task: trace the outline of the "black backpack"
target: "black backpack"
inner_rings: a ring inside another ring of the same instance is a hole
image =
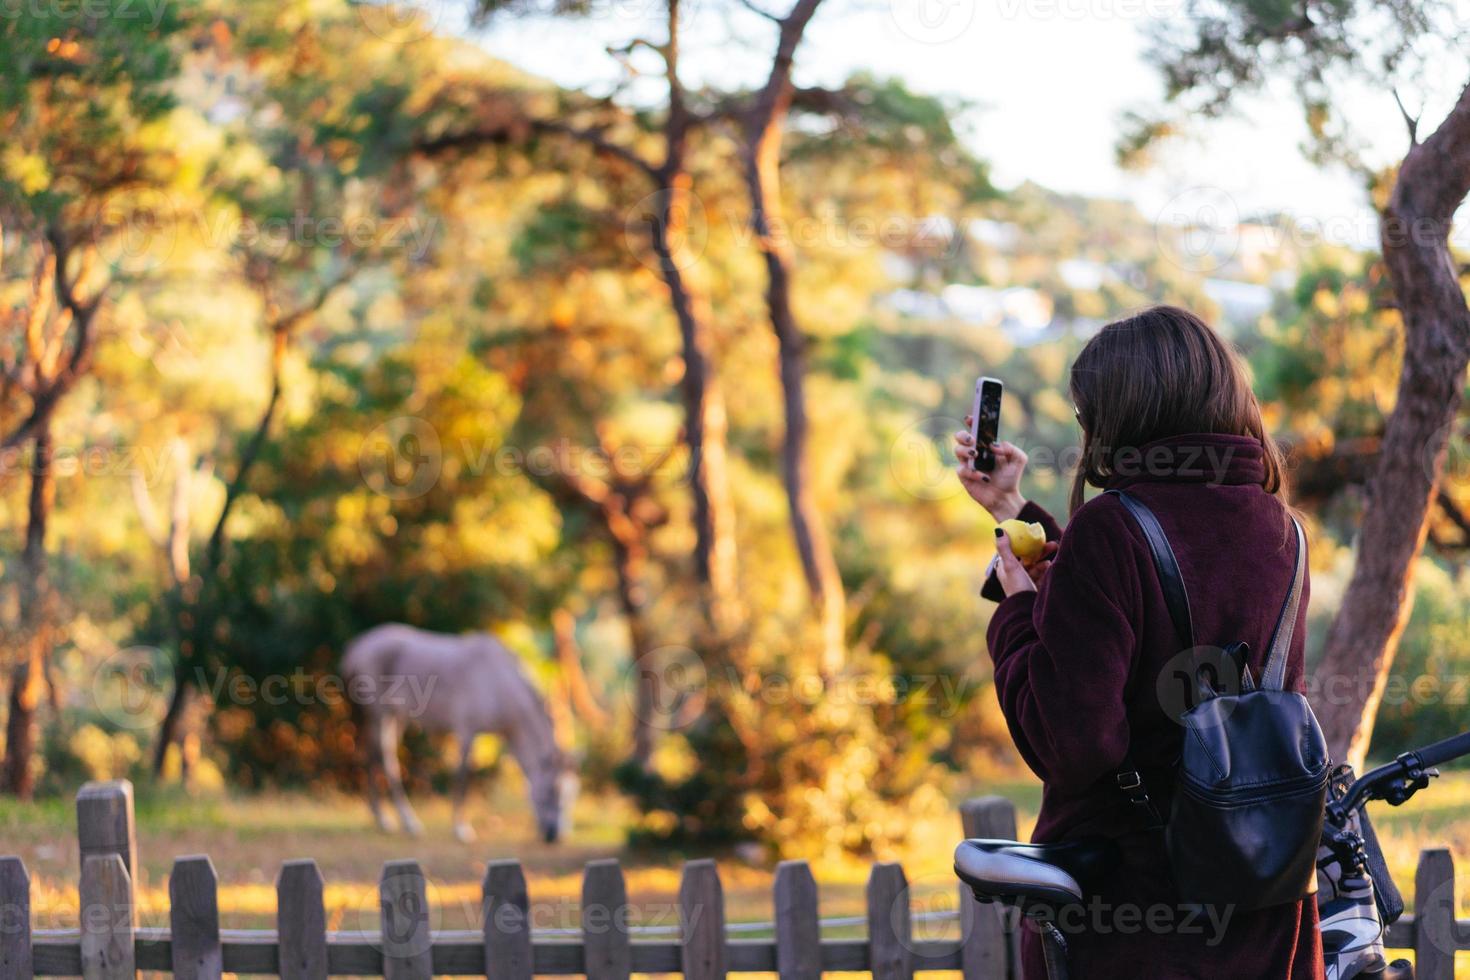
[[[1148,541],[1175,629],[1183,645],[1176,678],[1194,689],[1178,719],[1185,729],[1164,836],[1174,881],[1182,901],[1193,904],[1230,905],[1247,910],[1298,901],[1312,892],[1331,764],[1324,736],[1305,696],[1282,689],[1305,573],[1305,541],[1301,527],[1293,518],[1296,540],[1294,579],[1274,629],[1263,677],[1257,687],[1246,664],[1248,645],[1237,642],[1222,648],[1196,647],[1186,590],[1175,556],[1155,515],[1139,500],[1122,491],[1112,491],[1132,514]],[[1130,754],[1116,780],[1131,801],[1159,817]]]

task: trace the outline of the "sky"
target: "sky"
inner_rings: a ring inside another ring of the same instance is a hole
[[[1301,153],[1306,134],[1299,105],[1286,87],[1241,101],[1236,118],[1201,124],[1190,137],[1172,142],[1144,173],[1123,171],[1113,157],[1123,111],[1157,106],[1163,89],[1157,71],[1145,60],[1145,23],[1176,13],[1182,0],[829,0],[814,19],[798,56],[797,83],[835,85],[856,71],[899,77],[915,90],[960,98],[973,105],[963,121],[968,144],[991,164],[996,182],[1004,188],[1029,179],[1056,190],[1132,200],[1149,219],[1177,221],[1199,218],[1224,222],[1262,212],[1285,212],[1331,241],[1366,246],[1376,241],[1376,223],[1360,181],[1342,169],[1315,167]],[[582,21],[501,18],[474,36],[489,53],[565,86],[607,93],[626,73],[605,49],[638,36],[658,39],[661,0],[593,0],[594,15]],[[730,15],[731,0],[687,0],[684,67],[688,83],[753,84],[767,69],[773,31],[755,14]],[[1408,149],[1405,126],[1390,92],[1343,92],[1355,133],[1369,142],[1371,162],[1388,164]],[[1437,84],[1399,93],[1408,107],[1425,107],[1425,131],[1451,103],[1466,67],[1462,61]],[[657,98],[659,89],[631,87],[629,98]],[[790,0],[756,0],[780,12]]]

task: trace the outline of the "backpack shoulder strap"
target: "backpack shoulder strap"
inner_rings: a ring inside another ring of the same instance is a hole
[[[1280,612],[1274,629],[1262,680],[1262,688],[1268,690],[1282,690],[1300,603],[1306,568],[1306,546],[1304,532],[1299,522],[1293,516],[1292,523],[1295,534],[1295,545],[1294,576],[1288,595]]]
[[[1177,562],[1163,529],[1150,509],[1135,497],[1121,490],[1106,491],[1116,496],[1141,528],[1149,545],[1173,625],[1184,650],[1194,646],[1192,621],[1187,594]],[[1151,797],[1149,789],[1136,762],[1130,741],[1123,758],[1121,769],[1114,774],[1116,785],[1124,797],[1143,817],[1143,825],[1151,830],[1166,826],[1163,816]]]
[[[1189,649],[1195,646],[1194,631],[1187,592],[1178,563],[1162,527],[1153,513],[1142,501],[1122,490],[1106,491],[1115,495],[1138,523],[1149,545],[1168,609],[1183,649]]]

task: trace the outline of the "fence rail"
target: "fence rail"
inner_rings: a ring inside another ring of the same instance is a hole
[[[215,868],[206,856],[179,857],[169,877],[169,927],[137,927],[131,873],[136,864],[132,787],[125,782],[87,784],[77,798],[81,866],[79,928],[70,930],[31,930],[29,878],[19,857],[0,858],[0,979],[25,980],[35,976],[80,976],[94,980],[134,978],[139,970],[170,973],[179,980],[209,980],[225,973],[261,974],[296,980],[355,974],[417,980],[446,975],[476,975],[498,980],[530,980],[535,976],[584,975],[590,980],[624,980],[634,973],[676,973],[690,980],[716,980],[731,972],[775,973],[782,980],[818,980],[825,971],[870,972],[875,980],[909,980],[917,971],[959,971],[965,980],[1010,980],[1017,975],[1017,931],[997,907],[983,905],[959,887],[959,938],[916,940],[909,885],[899,864],[874,864],[867,884],[865,917],[820,920],[817,884],[804,861],[782,862],[773,882],[771,938],[733,938],[725,919],[722,885],[713,860],[685,863],[678,898],[677,938],[641,942],[627,923],[628,900],[622,870],[613,859],[589,862],[582,883],[580,936],[532,934],[530,897],[519,862],[491,861],[483,881],[481,930],[431,930],[426,878],[416,861],[388,862],[379,883],[379,932],[328,932],[321,871],[311,859],[286,862],[277,879],[277,930],[220,929]],[[1454,867],[1448,850],[1424,850],[1415,880],[1415,910],[1387,932],[1390,947],[1415,949],[1419,980],[1453,980],[1455,949],[1470,949],[1470,921],[1455,921]],[[1015,810],[1007,800],[990,796],[961,806],[965,836],[1015,837]],[[822,926],[866,923],[866,938],[822,938]]]

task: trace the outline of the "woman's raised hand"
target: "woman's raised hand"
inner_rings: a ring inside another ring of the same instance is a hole
[[[955,432],[955,455],[958,460],[957,475],[970,496],[988,510],[997,522],[1017,517],[1025,501],[1019,490],[1019,485],[1028,457],[1020,448],[1003,441],[996,442],[991,446],[995,459],[995,467],[988,473],[975,470],[971,464],[976,454],[974,439],[969,431]],[[967,426],[972,424],[972,419],[967,415],[965,422]]]

